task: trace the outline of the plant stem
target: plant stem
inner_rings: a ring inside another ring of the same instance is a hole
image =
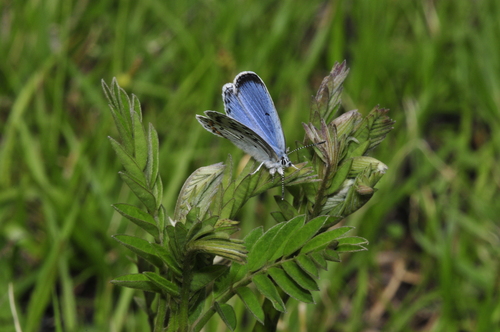
[[[167,308],[167,301],[165,297],[161,295],[160,296],[158,302],[154,330],[154,332],[162,332],[164,328],[166,312]]]
[[[188,332],[189,328],[189,323],[188,319],[189,315],[189,309],[190,287],[193,275],[192,272],[192,261],[193,255],[188,252],[185,257],[183,267],[183,279],[180,297],[180,301],[179,308],[177,312],[177,317],[179,325],[178,331],[183,332]]]

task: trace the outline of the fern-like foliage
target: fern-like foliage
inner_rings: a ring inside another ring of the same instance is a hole
[[[136,301],[148,314],[152,331],[200,331],[214,313],[218,314],[231,331],[237,327],[236,315],[228,300],[237,295],[243,302],[259,324],[275,324],[268,316],[286,312],[286,302],[289,297],[308,303],[315,301],[312,292],[318,291],[319,270],[327,268],[327,262],[341,262],[339,254],[366,250],[367,241],[359,237],[346,235],[353,227],[331,228],[346,216],[357,210],[369,200],[375,191],[375,186],[387,169],[386,165],[366,154],[381,142],[392,128],[393,121],[387,117],[387,110],[376,108],[366,117],[353,110],[333,119],[339,108],[343,82],[348,72],[345,62],[336,65],[322,83],[312,103],[310,123],[304,125],[305,133],[304,144],[325,142],[299,151],[302,162],[286,171],[285,184],[292,197],[291,201],[275,198],[280,210],[271,214],[278,223],[266,231],[259,227],[240,240],[232,235],[239,230],[235,217],[243,205],[252,197],[281,184],[281,179],[263,171],[251,174],[255,166],[250,162],[237,178],[233,177],[231,156],[226,162],[200,168],[190,175],[180,191],[173,215],[169,217],[161,204],[163,188],[159,171],[159,143],[156,131],[151,123],[144,129],[139,101],[135,96],[129,97],[114,79],[110,86],[102,82],[119,135],[119,140],[109,139],[124,168],[119,174],[144,207],[115,203],[114,208],[123,216],[143,229],[151,236],[147,239],[122,234],[113,236],[116,240],[136,254],[139,273],[121,276],[111,281],[115,284],[143,291],[145,297]],[[266,299],[262,304],[259,294]]]

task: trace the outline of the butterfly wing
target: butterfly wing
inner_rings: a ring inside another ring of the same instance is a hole
[[[228,139],[239,148],[249,154],[255,159],[260,162],[270,161],[275,163],[279,160],[278,156],[270,145],[254,131],[233,118],[218,112],[212,111],[206,111],[205,113],[206,117],[198,115],[196,117],[202,126],[207,130],[218,136]]]
[[[223,86],[223,99],[225,107],[225,111],[228,116],[243,124],[263,139],[274,151],[276,155],[281,156],[286,155],[286,150],[285,141],[281,124],[278,115],[271,97],[264,83],[257,74],[247,71],[237,75],[233,83],[228,83]]]

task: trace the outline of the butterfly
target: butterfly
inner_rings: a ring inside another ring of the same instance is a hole
[[[256,173],[264,164],[269,170],[270,174],[274,176],[276,172],[284,179],[284,169],[294,166],[288,156],[283,132],[280,120],[274,104],[265,84],[259,76],[253,72],[245,71],[238,74],[232,83],[225,84],[222,89],[222,95],[224,104],[225,114],[213,111],[204,111],[205,116],[197,115],[197,119],[204,128],[215,135],[228,139],[239,148],[250,155],[261,164],[252,174]]]

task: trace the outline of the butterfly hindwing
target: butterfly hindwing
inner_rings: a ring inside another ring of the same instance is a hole
[[[261,137],[251,129],[238,121],[221,113],[213,111],[206,111],[205,113],[206,117],[198,115],[196,117],[202,126],[207,130],[218,136],[228,139],[234,144],[260,162],[269,161],[277,162],[279,159],[277,155],[268,143]]]

